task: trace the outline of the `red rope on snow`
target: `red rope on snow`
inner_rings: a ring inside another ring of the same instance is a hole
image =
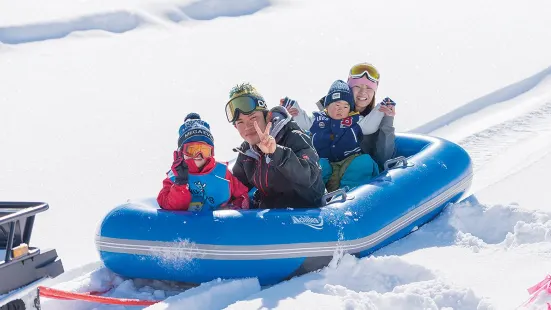
[[[105,304],[120,305],[131,306],[150,306],[161,301],[154,301],[134,299],[119,298],[99,296],[94,295],[93,293],[100,293],[96,292],[81,293],[71,292],[50,288],[42,286],[39,286],[38,288],[40,296],[50,298],[64,300],[77,300],[100,303]]]

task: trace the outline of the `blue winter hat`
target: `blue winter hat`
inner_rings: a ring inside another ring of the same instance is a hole
[[[192,142],[203,142],[208,144],[214,147],[213,141],[214,141],[213,137],[210,131],[210,125],[206,122],[200,119],[200,115],[196,113],[189,113],[185,118],[183,123],[179,129],[178,149],[184,144]]]
[[[354,111],[355,108],[353,92],[347,83],[341,80],[336,80],[331,86],[327,95],[324,101],[324,107],[327,108],[331,103],[342,100],[346,101],[350,106],[350,111]]]
[[[199,119],[199,120],[201,119],[199,114],[197,113],[191,112],[193,113],[190,113],[185,117],[184,122],[191,119]]]

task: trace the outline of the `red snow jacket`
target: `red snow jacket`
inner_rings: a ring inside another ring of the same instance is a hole
[[[158,204],[162,209],[171,210],[182,210],[187,211],[192,200],[192,193],[190,192],[188,184],[184,185],[179,185],[175,184],[168,176],[163,182],[163,187],[159,193],[157,199]],[[223,204],[220,208],[227,208],[248,209],[249,205],[248,188],[232,175],[230,171],[226,170],[225,179],[229,181],[230,198],[227,204]],[[203,175],[212,173],[217,163],[213,157],[207,158],[206,162],[202,169],[198,168],[193,160],[186,160],[189,170],[189,175]]]

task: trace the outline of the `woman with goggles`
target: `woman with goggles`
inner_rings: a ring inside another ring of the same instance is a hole
[[[379,71],[372,65],[368,63],[360,63],[353,66],[349,71],[347,82],[353,92],[355,103],[355,111],[364,117],[368,116],[374,110],[385,113],[377,129],[374,133],[364,135],[360,145],[363,153],[371,155],[382,171],[385,161],[392,158],[395,154],[395,129],[393,126],[394,117],[396,113],[395,107],[396,103],[388,97],[382,100],[380,104],[376,105],[375,96],[379,85],[380,77]],[[301,129],[309,124],[308,114],[300,113],[301,109],[296,101],[288,98],[283,98],[280,102],[289,112],[297,123],[302,124]],[[326,97],[322,97],[316,104],[320,111],[324,110],[323,104]]]

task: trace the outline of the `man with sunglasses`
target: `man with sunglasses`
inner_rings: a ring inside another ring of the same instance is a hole
[[[251,208],[306,208],[319,206],[325,188],[322,180],[318,154],[313,147],[310,137],[301,130],[284,108],[279,106],[268,111],[264,99],[252,85],[246,83],[234,87],[230,92],[230,98],[225,108],[228,121],[233,124],[245,141],[235,151],[239,152],[233,170],[234,176],[250,189],[257,188]]]

